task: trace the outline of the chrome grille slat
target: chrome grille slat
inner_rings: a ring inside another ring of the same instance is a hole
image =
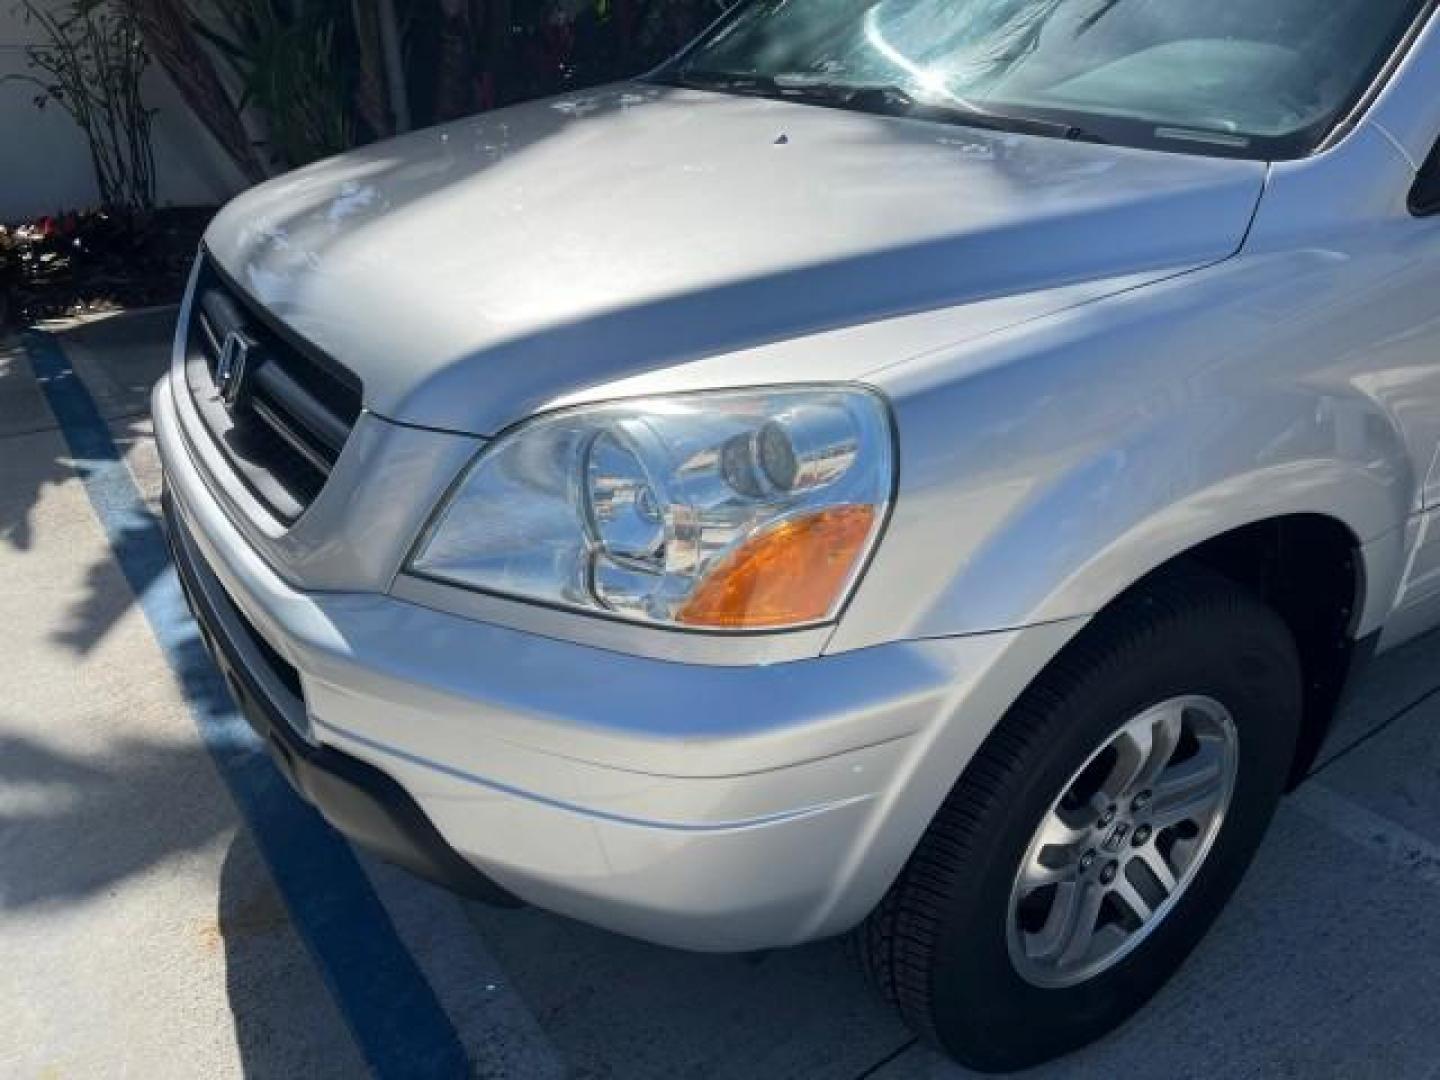
[[[187,379],[203,422],[240,479],[279,520],[292,523],[322,489],[344,447],[361,407],[361,388],[354,376],[284,329],[240,291],[204,254],[187,339]],[[245,373],[233,380],[230,362],[221,370],[227,339],[237,334],[244,338]]]
[[[201,312],[197,317],[197,324],[203,333],[207,359],[212,370],[218,360],[222,346],[208,318]]]
[[[328,477],[332,465],[312,449],[298,432],[287,424],[264,400],[256,399],[251,401],[251,407],[258,418],[264,422],[317,470]]]
[[[254,375],[255,386],[253,393],[257,400],[263,400],[287,414],[293,422],[292,429],[302,433],[304,437],[320,445],[330,455],[326,465],[327,471],[343,447],[349,435],[349,427],[279,366],[268,362],[261,365]]]

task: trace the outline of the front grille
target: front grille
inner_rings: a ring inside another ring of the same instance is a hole
[[[275,517],[287,524],[299,517],[323,487],[362,409],[362,385],[353,374],[282,327],[233,284],[208,256],[203,255],[187,335],[186,376],[197,412],[236,474]]]

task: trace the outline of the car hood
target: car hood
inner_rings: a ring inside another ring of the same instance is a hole
[[[854,378],[920,350],[961,340],[1144,280],[1225,259],[1240,247],[1264,185],[1264,164],[1158,153],[853,113],[783,102],[633,84],[512,109],[410,135],[298,171],[240,196],[217,217],[207,236],[208,249],[235,281],[287,325],[362,378],[367,407],[387,419],[485,435],[550,404],[642,388],[658,373],[667,389]],[[870,328],[863,347],[806,348],[797,344],[858,327]],[[875,332],[920,318],[926,334]]]

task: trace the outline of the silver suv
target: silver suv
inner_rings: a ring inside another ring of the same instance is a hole
[[[864,966],[917,1030],[967,1064],[1003,1070],[1061,1054],[1117,1025],[1153,994],[1199,941],[1250,863],[1282,791],[1311,765],[1354,661],[1440,621],[1440,215],[1440,22],[1424,0],[756,0],[738,5],[684,54],[648,78],[411,135],[282,177],[236,200],[209,230],[155,406],[176,560],[206,639],[283,772],[342,832],[472,897],[533,904],[650,940],[700,950],[759,950],[854,931]]]

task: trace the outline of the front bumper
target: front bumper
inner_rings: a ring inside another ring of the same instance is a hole
[[[514,906],[519,902],[466,861],[448,845],[404,788],[382,771],[351,756],[310,741],[300,733],[308,728],[303,702],[290,679],[276,676],[286,667],[250,629],[198,556],[167,491],[162,500],[167,537],[183,592],[205,644],[248,723],[262,739],[277,767],[296,792],[317,808],[335,828],[390,861],[462,895],[496,905]]]
[[[1076,628],[1063,625],[941,641],[901,643],[830,657],[754,668],[700,666],[615,653],[459,617],[386,595],[302,591],[282,580],[237,530],[194,461],[166,378],[153,398],[156,430],[167,478],[174,543],[196,614],[297,787],[343,831],[423,874],[492,900],[514,897],[637,937],[699,950],[745,950],[786,945],[846,930],[878,902],[971,754],[1012,699]]]

